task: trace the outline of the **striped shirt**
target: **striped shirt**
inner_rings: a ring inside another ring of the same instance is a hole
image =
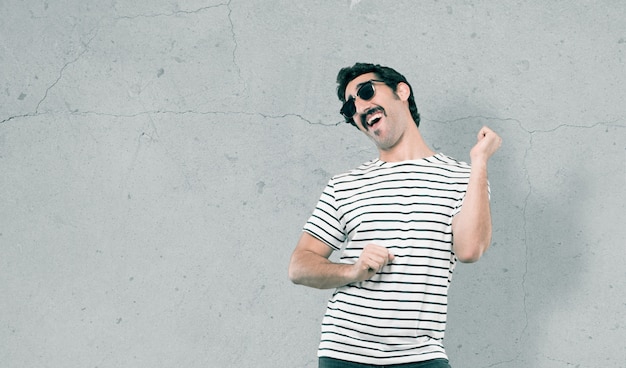
[[[387,247],[396,258],[369,280],[337,288],[329,301],[323,321],[318,355],[367,364],[401,364],[447,357],[443,345],[447,307],[447,294],[456,260],[452,247],[451,221],[454,215],[460,211],[470,175],[470,166],[440,153],[423,159],[398,162],[384,162],[378,159],[370,161],[347,173],[333,177],[325,188],[313,213],[303,229],[336,250],[343,249],[339,262],[354,264],[367,244],[372,243]]]

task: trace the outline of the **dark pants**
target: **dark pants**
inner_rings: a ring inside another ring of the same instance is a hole
[[[319,357],[319,368],[451,368],[451,367],[446,359],[435,359],[422,362],[382,366],[378,365],[371,365],[351,362],[325,357]]]

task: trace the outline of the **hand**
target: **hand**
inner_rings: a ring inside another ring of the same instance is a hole
[[[353,266],[355,273],[354,277],[356,282],[363,281],[368,279],[381,270],[385,265],[389,264],[394,260],[395,256],[389,252],[387,248],[374,244],[367,244],[356,263]]]
[[[477,142],[475,146],[471,149],[470,154],[472,164],[481,162],[486,163],[489,158],[501,147],[502,140],[496,133],[489,128],[484,125],[479,132],[477,138]]]

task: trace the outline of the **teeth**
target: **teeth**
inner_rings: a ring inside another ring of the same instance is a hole
[[[382,117],[382,113],[379,112],[379,113],[372,114],[368,119],[367,121],[368,125],[372,125],[375,120]]]

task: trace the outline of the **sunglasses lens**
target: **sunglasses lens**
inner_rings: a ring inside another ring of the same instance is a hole
[[[352,118],[356,112],[356,107],[354,102],[354,98],[351,97],[344,103],[340,111],[341,114],[348,119]]]
[[[370,100],[374,95],[374,88],[373,83],[369,82],[365,84],[359,89],[359,90],[357,94],[361,99],[366,100]]]

